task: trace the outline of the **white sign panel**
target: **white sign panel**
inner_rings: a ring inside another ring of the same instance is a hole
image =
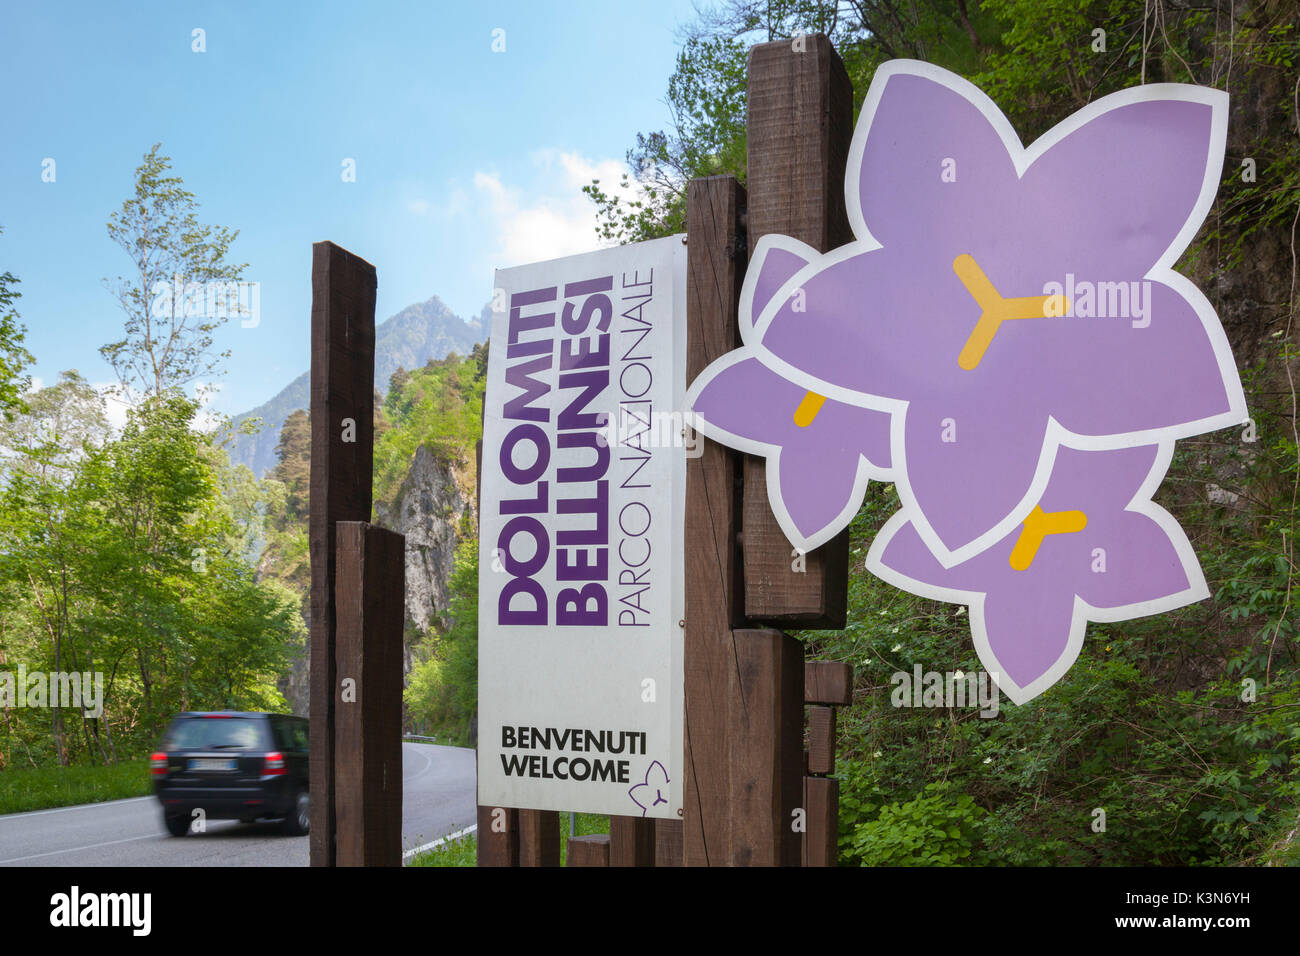
[[[685,387],[685,244],[679,236],[497,271],[485,410],[480,517],[478,802],[482,805],[677,818],[681,799],[684,578],[683,533],[687,443],[682,415]]]

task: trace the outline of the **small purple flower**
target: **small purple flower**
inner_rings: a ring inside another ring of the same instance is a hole
[[[655,759],[647,768],[643,782],[635,785],[628,792],[630,797],[642,810],[643,818],[655,806],[668,803],[667,790],[669,779],[662,763]]]
[[[981,661],[999,686],[1015,703],[1023,703],[1049,688],[1070,668],[1081,650],[1088,621],[1113,622],[1163,612],[1206,598],[1209,593],[1191,545],[1174,518],[1150,499],[1168,467],[1173,445],[1169,444],[1092,452],[1062,446],[1044,496],[1024,524],[978,556],[947,569],[931,553],[904,511],[894,515],[875,538],[867,558],[867,568],[889,583],[918,595],[969,606],[972,635]]]

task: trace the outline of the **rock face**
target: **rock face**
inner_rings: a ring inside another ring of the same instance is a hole
[[[440,462],[425,446],[420,446],[393,503],[376,503],[377,524],[405,535],[406,559],[406,627],[409,634],[437,629],[448,606],[449,582],[461,529],[473,521],[473,487],[468,468],[457,462]],[[405,669],[409,671],[412,662],[409,644],[405,656]]]

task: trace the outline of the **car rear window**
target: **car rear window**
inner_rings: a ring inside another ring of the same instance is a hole
[[[178,719],[168,731],[164,744],[164,750],[205,750],[210,749],[235,750],[260,748],[263,743],[262,720],[244,717],[218,718],[195,717]]]

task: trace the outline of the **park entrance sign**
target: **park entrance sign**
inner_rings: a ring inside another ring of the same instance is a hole
[[[681,803],[684,578],[682,546],[687,444],[681,416],[685,387],[685,243],[677,236],[497,271],[493,308],[480,480],[478,801],[479,805],[677,818]]]

